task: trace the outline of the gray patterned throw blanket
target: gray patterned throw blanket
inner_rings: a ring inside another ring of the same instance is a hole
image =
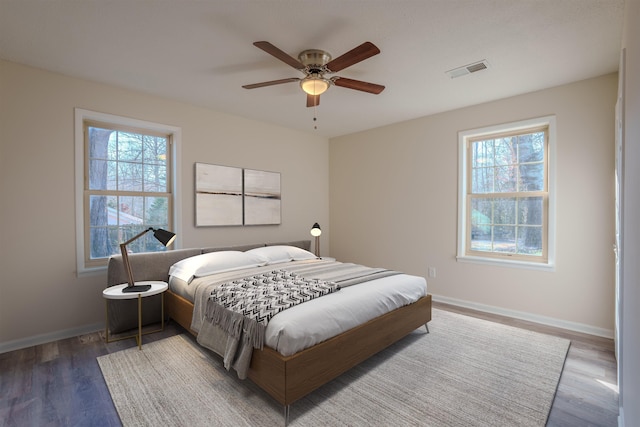
[[[288,308],[327,294],[334,292],[341,288],[335,283],[322,280],[304,278],[293,272],[282,270],[276,270],[252,276],[222,284],[216,289],[212,291],[205,316],[212,324],[217,325],[234,339],[239,339],[242,334],[245,340],[258,350],[263,348],[265,330],[269,320],[278,313]]]

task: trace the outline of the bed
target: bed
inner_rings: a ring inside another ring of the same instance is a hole
[[[332,294],[318,298],[278,314],[273,318],[268,327],[287,312],[300,311],[300,307],[324,304],[331,304],[343,291],[344,295],[350,294],[358,302],[360,289],[371,284],[382,286],[382,282],[399,283],[408,280],[424,283],[424,292],[420,295],[412,295],[413,301],[408,303],[403,300],[397,301],[397,306],[356,325],[351,325],[344,331],[329,338],[324,337],[302,349],[291,347],[283,352],[276,344],[270,346],[268,337],[262,350],[252,350],[245,375],[284,407],[285,423],[288,419],[289,406],[299,399],[422,326],[431,321],[431,296],[427,293],[424,278],[401,274],[385,275],[383,271],[376,271],[369,284],[357,283]],[[194,320],[194,310],[197,314],[203,299],[197,300],[195,288],[188,289],[191,284],[206,283],[212,275],[204,274],[185,280],[183,271],[169,277],[169,270],[174,266],[204,254],[221,251],[249,251],[259,248],[273,246],[267,253],[275,252],[282,247],[294,247],[308,250],[311,241],[299,241],[274,244],[247,245],[240,247],[212,248],[170,251],[165,253],[131,254],[130,261],[137,280],[160,280],[169,281],[170,287],[165,296],[165,308],[167,315],[195,336],[206,335],[200,331],[202,324]],[[256,270],[223,272],[223,279],[267,270],[285,268],[306,270],[310,265],[320,267],[329,266],[337,262],[333,260],[311,259],[298,259],[280,263],[276,262],[269,265],[256,266]],[[122,282],[121,259],[115,255],[109,262],[108,284],[113,285]],[[210,289],[200,291],[207,296]],[[217,278],[213,282],[221,282],[222,278]],[[148,319],[154,316],[147,312]],[[221,349],[212,349],[219,354]]]

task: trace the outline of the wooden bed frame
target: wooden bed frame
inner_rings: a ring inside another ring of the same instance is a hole
[[[285,423],[288,416],[289,405],[407,335],[412,331],[426,324],[431,320],[432,302],[431,295],[427,295],[414,303],[400,308],[365,323],[328,340],[290,356],[284,356],[267,346],[262,350],[254,350],[248,375],[250,379],[285,407]],[[193,334],[198,335],[190,328],[192,320],[193,303],[168,290],[164,299],[167,315]]]

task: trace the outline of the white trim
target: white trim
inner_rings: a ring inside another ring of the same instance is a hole
[[[555,271],[556,241],[556,149],[557,142],[556,131],[556,115],[551,115],[510,123],[490,126],[458,132],[458,167],[459,173],[458,180],[458,226],[457,257],[458,261],[536,269],[548,271]],[[466,215],[467,155],[466,144],[468,139],[500,132],[516,131],[538,126],[548,126],[548,196],[549,203],[548,210],[548,230],[547,263],[538,263],[498,258],[480,257],[466,255]]]
[[[105,329],[104,323],[97,323],[89,325],[53,332],[52,333],[42,334],[26,338],[0,343],[0,354],[21,349],[43,344],[69,338],[75,337],[81,335],[92,333]]]
[[[550,263],[542,263],[530,262],[519,260],[509,260],[486,257],[470,256],[457,256],[456,259],[461,262],[508,267],[515,267],[536,270],[551,271],[555,271],[555,265]]]
[[[606,338],[613,339],[614,335],[614,331],[610,329],[601,328],[581,323],[568,321],[560,319],[514,310],[493,306],[442,296],[432,295],[433,301],[471,309],[475,310],[509,317],[517,319],[524,320],[540,324],[564,329],[572,331]]]
[[[182,240],[181,229],[182,220],[180,207],[182,206],[180,187],[181,175],[181,128],[174,126],[151,122],[78,108],[75,108],[75,186],[76,249],[77,277],[103,272],[107,267],[99,267],[89,268],[84,266],[84,202],[83,198],[84,190],[84,120],[90,120],[111,123],[117,125],[134,127],[159,132],[172,134],[172,183],[173,211],[174,227],[173,231],[177,236],[173,248],[180,248]]]
[[[174,233],[176,234],[176,238],[173,244],[173,248],[176,249],[182,248],[182,234],[181,230],[182,220],[182,203],[180,183],[181,183],[182,171],[181,164],[182,130],[178,127],[173,128],[172,149],[172,185],[173,205]]]

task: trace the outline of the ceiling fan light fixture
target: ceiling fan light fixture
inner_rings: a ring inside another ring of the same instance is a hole
[[[310,95],[316,96],[324,93],[328,89],[330,84],[328,80],[324,78],[317,74],[313,74],[306,77],[300,81],[300,85],[304,92]]]
[[[319,49],[310,49],[302,51],[296,59],[267,41],[257,41],[254,45],[279,60],[305,74],[303,78],[294,77],[251,84],[241,86],[246,89],[252,89],[298,81],[307,98],[306,107],[315,107],[319,106],[320,96],[332,85],[378,95],[384,90],[385,86],[338,76],[328,78],[324,75],[329,75],[342,70],[380,53],[379,49],[371,42],[365,42],[335,59],[327,52]]]

